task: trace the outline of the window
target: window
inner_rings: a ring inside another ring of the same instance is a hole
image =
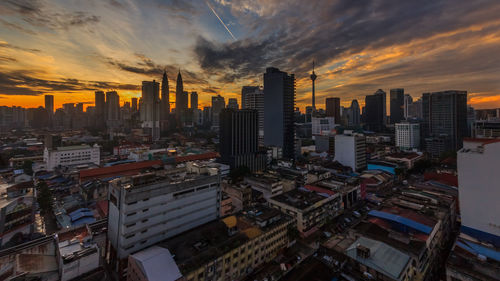
[[[136,223],[134,223],[126,225],[126,227],[132,227],[136,225]]]
[[[127,217],[132,216],[136,214],[136,212],[132,212],[132,213],[127,214]]]
[[[144,223],[148,222],[148,219],[144,219],[140,222]]]
[[[142,212],[146,212],[150,209],[148,208],[144,209],[143,208]]]

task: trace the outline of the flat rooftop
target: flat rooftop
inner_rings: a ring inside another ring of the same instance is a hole
[[[263,233],[279,224],[283,223],[291,218],[274,209],[263,205],[258,206],[241,212],[236,215],[213,221],[158,243],[157,246],[166,248],[173,254],[176,263],[182,273],[186,274],[198,268],[206,263],[216,259],[222,256],[226,253],[259,236]]]
[[[330,196],[326,194],[321,195],[317,192],[308,190],[304,188],[299,188],[292,190],[270,198],[276,201],[293,207],[302,210],[304,210],[325,199]]]

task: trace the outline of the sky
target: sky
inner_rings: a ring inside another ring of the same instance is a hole
[[[32,107],[43,105],[43,94],[54,94],[56,108],[67,102],[82,102],[92,106],[96,90],[118,90],[122,103],[141,95],[141,81],[154,79],[160,82],[163,71],[167,71],[171,93],[170,100],[174,101],[175,81],[178,71],[182,73],[185,91],[198,91],[201,107],[210,105],[211,96],[220,94],[227,98],[239,98],[242,85],[262,85],[265,68],[272,66],[295,75],[297,80],[297,105],[302,108],[311,104],[311,82],[309,78],[315,60],[317,107],[324,108],[324,98],[340,97],[342,106],[349,106],[353,98],[363,105],[365,97],[380,88],[388,92],[392,88],[402,88],[416,99],[423,93],[445,90],[468,90],[469,104],[476,108],[500,108],[500,0],[418,0],[414,1],[372,0],[320,0],[316,1],[290,0],[197,0],[0,0],[0,105]]]

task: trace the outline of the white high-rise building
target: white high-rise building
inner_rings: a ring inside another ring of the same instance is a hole
[[[478,239],[484,242],[488,242],[498,247],[500,246],[500,207],[499,203],[500,193],[500,175],[499,171],[500,163],[500,139],[465,139],[463,143],[463,148],[458,151],[457,156],[459,192],[459,203],[462,223],[461,232]]]
[[[166,170],[129,177],[124,177],[110,181],[108,195],[109,204],[108,227],[108,237],[110,248],[111,263],[120,276],[125,275],[126,260],[129,255],[153,245],[165,239],[169,238],[218,218],[220,211],[220,179],[219,164],[211,163],[204,164],[202,163],[188,162],[184,168]]]
[[[311,124],[312,122],[312,135],[321,135],[325,134],[327,135],[331,133],[335,130],[336,124],[335,126],[335,121],[336,121],[334,117],[312,117]]]
[[[343,134],[339,134],[335,136],[335,161],[337,161],[343,165],[351,167],[353,171],[357,171],[365,169],[367,164],[366,159],[366,139],[363,134],[359,134],[349,130],[345,130]]]
[[[416,123],[405,122],[395,123],[395,141],[397,147],[403,150],[408,150],[416,148],[418,149],[420,145],[420,124]]]

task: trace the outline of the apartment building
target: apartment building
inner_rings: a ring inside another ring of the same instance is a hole
[[[208,223],[186,232],[181,235],[163,241],[155,245],[156,256],[165,261],[165,266],[157,267],[155,271],[145,272],[141,269],[146,267],[136,267],[135,271],[141,272],[129,272],[129,281],[140,280],[149,280],[148,273],[163,276],[162,280],[169,281],[178,280],[180,271],[183,280],[191,281],[210,280],[241,280],[261,264],[272,261],[281,250],[288,245],[288,228],[293,222],[292,218],[272,208],[262,205],[256,205],[238,214]],[[133,255],[130,259],[138,260],[134,258],[143,252]],[[155,263],[155,257],[148,262]],[[162,251],[156,247],[166,249]],[[139,279],[143,276],[147,278]]]
[[[183,167],[116,179],[110,182],[108,195],[109,205],[108,226],[109,262],[121,277],[125,275],[128,255],[144,249],[161,241],[216,219],[220,216],[220,173],[216,166],[190,162]]]

